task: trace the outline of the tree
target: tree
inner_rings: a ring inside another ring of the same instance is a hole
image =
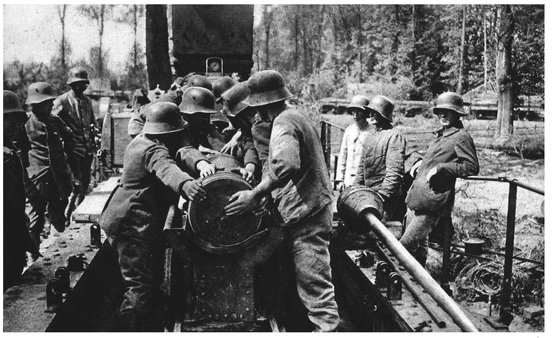
[[[463,94],[463,81],[464,69],[465,47],[466,25],[466,6],[462,4],[462,23],[461,40],[459,56],[459,62],[458,81],[457,88],[456,92],[461,95]]]
[[[148,76],[150,89],[155,89],[157,85],[163,90],[168,90],[172,81],[172,75],[169,55],[168,40],[167,5],[146,5],[146,51]]]
[[[265,32],[265,56],[264,69],[270,69],[270,53],[269,49],[270,41],[270,34],[272,22],[273,20],[272,5],[263,5],[263,20]]]
[[[501,140],[507,139],[509,135],[513,134],[513,114],[514,94],[512,84],[512,48],[514,24],[515,24],[512,10],[510,5],[500,5],[498,9],[498,20],[499,24],[497,32],[497,55],[496,74],[498,97],[497,130],[496,128],[495,137]]]
[[[57,9],[58,15],[61,25],[61,31],[60,56],[61,66],[64,72],[67,72],[67,64],[66,59],[67,61],[69,47],[66,41],[65,32],[65,21],[66,15],[67,5],[57,5]]]
[[[109,18],[113,8],[113,5],[80,5],[79,9],[83,14],[96,22],[98,27],[99,39],[99,43],[97,55],[98,55],[97,64],[93,64],[94,68],[95,67],[99,77],[103,77],[105,65],[103,45],[103,37],[104,33],[105,23]]]
[[[145,7],[142,5],[132,4],[134,5],[122,5],[118,6],[118,11],[115,17],[116,22],[122,23],[130,25],[133,31],[133,47],[129,54],[129,57],[126,63],[125,72],[122,78],[122,86],[125,88],[129,88],[134,89],[139,87],[141,88],[147,84],[146,68],[143,50],[138,41],[137,36],[138,28],[140,21],[144,19]]]

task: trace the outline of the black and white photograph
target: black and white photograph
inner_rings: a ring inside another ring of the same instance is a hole
[[[34,3],[3,1],[3,332],[171,333],[282,332],[511,333],[540,338],[550,331],[545,311],[545,13],[552,14],[544,3],[395,3],[391,2],[219,3]]]

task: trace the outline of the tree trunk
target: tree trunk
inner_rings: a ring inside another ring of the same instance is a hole
[[[99,46],[98,67],[98,74],[101,79],[103,76],[103,41],[104,27],[104,23],[105,5],[101,5],[100,7],[99,24]]]
[[[168,36],[167,11],[166,5],[146,5],[146,47],[147,67],[150,89],[154,90],[158,84],[161,90],[168,90],[172,81],[172,75],[169,55]]]
[[[358,32],[357,43],[357,47],[359,51],[359,83],[363,83],[364,82],[363,75],[363,51],[362,36],[363,32],[362,25],[362,14],[361,9],[362,9],[361,5],[358,5],[357,10],[358,8]]]
[[[61,51],[60,49],[61,55],[61,66],[63,70],[64,74],[67,73],[66,55],[65,28],[65,20],[67,5],[61,5],[61,9],[59,5],[58,8],[58,13],[61,24],[62,29],[61,44]]]
[[[294,33],[295,41],[295,50],[294,61],[295,71],[298,71],[299,53],[299,40],[298,36],[299,32],[299,17],[297,13],[297,11],[295,11],[294,15],[294,19],[295,35]]]
[[[134,4],[136,5],[133,5],[133,13],[134,19],[133,23],[134,43],[134,52],[133,59],[134,69],[136,70],[138,66],[137,55],[138,51],[137,44],[137,35],[138,15],[138,5]]]
[[[264,11],[263,15],[265,26],[265,62],[264,69],[270,69],[270,56],[269,52],[270,32],[272,19],[272,15],[270,5],[264,5]]]
[[[485,17],[483,17],[483,21],[484,25],[483,24],[484,32],[484,87],[486,91],[487,89],[487,71],[488,73],[487,64],[487,21]]]
[[[512,49],[514,20],[510,5],[499,5],[498,13],[497,48],[497,58],[496,71],[498,99],[497,129],[494,137],[503,141],[513,134],[513,106],[514,96],[512,82],[512,64],[511,60],[512,54]]]
[[[464,68],[465,46],[466,24],[466,5],[462,5],[462,22],[461,41],[460,50],[459,65],[458,76],[457,93],[461,95],[462,95],[463,91],[463,78]]]

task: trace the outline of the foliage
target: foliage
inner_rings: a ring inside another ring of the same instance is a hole
[[[457,5],[271,5],[269,23],[263,16],[254,32],[255,69],[266,68],[266,45],[270,55],[268,67],[289,75],[298,95],[311,95],[313,91],[304,91],[303,87],[315,85],[317,96],[326,93],[334,97],[343,97],[343,86],[347,83],[368,83],[381,82],[383,87],[397,79],[406,78],[413,84],[396,93],[402,98],[416,100],[429,100],[445,90],[455,90],[458,84],[462,15],[463,6]],[[516,25],[514,40],[514,79],[516,96],[544,94],[544,6],[515,5],[514,10]],[[488,84],[494,84],[496,62],[497,28],[496,5],[464,5],[466,10],[466,22],[463,87],[466,91],[484,83],[486,62]],[[317,90],[327,84],[332,84],[333,88]],[[270,33],[266,36],[266,28],[270,22]],[[296,79],[302,80],[303,84],[294,84]],[[311,83],[319,79],[323,84]]]

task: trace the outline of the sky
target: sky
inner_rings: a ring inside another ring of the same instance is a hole
[[[52,4],[44,5],[26,5],[10,4],[3,6],[3,64],[10,63],[16,60],[24,62],[43,62],[48,63],[55,54],[59,52],[59,47],[61,39],[61,25],[57,11],[57,5]],[[69,5],[66,14],[66,38],[72,49],[71,60],[75,61],[83,58],[88,61],[90,48],[99,44],[99,36],[96,22],[83,16],[78,13],[77,5]],[[132,47],[133,39],[133,33],[130,25],[111,22],[106,22],[104,37],[104,44],[109,50],[108,68],[116,72],[119,69],[124,69],[124,64]],[[138,27],[138,41],[144,48],[145,42],[144,19]],[[257,13],[261,6],[256,6]]]
[[[25,62],[49,62],[54,55],[58,52],[61,39],[61,24],[58,17],[56,5],[3,5],[3,64],[18,60]],[[83,58],[88,59],[90,47],[99,44],[99,36],[96,22],[79,14],[76,5],[70,5],[67,10],[66,17],[66,38],[71,47],[73,61]],[[108,66],[112,70],[121,69],[132,47],[133,35],[130,25],[107,22],[105,27],[104,44],[110,52]],[[143,46],[145,39],[143,21],[138,33],[138,40]]]

